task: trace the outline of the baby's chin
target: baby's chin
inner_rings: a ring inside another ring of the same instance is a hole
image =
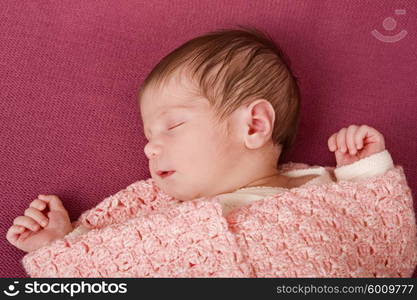
[[[177,185],[175,188],[171,188],[166,186],[163,183],[162,185],[158,185],[161,190],[168,195],[180,201],[190,201],[201,197],[198,192],[194,191],[188,191],[185,189],[179,189]]]
[[[189,201],[205,197],[212,197],[216,195],[212,194],[209,194],[208,191],[212,191],[211,187],[205,185],[205,182],[207,182],[207,179],[201,180],[196,180],[192,182],[189,180],[187,181],[182,178],[174,176],[177,175],[174,173],[171,178],[168,177],[164,179],[158,178],[153,178],[158,187],[166,194],[180,201]]]

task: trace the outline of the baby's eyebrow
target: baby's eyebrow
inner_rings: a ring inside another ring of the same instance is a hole
[[[162,117],[161,116],[171,112],[173,110],[189,110],[193,107],[189,105],[174,105],[176,106],[172,106],[166,109],[159,114],[158,117]]]

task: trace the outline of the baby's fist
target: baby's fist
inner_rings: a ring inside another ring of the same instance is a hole
[[[13,245],[22,250],[28,252],[36,250],[50,243],[56,239],[62,238],[68,233],[73,230],[69,216],[60,199],[54,195],[39,195],[39,197],[31,202],[28,209],[25,210],[24,215],[15,218],[13,224],[9,229],[6,235],[7,240]]]
[[[359,160],[367,157],[371,155],[385,150],[385,143],[383,135],[373,128],[366,125],[356,126],[358,125],[351,125],[347,128],[343,128],[338,132],[333,134],[328,140],[328,146],[330,151],[335,152],[337,167],[353,163]]]

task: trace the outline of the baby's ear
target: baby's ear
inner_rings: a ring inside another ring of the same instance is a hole
[[[258,99],[249,104],[244,111],[245,123],[245,145],[250,149],[256,149],[261,147],[271,139],[273,130],[273,126],[275,118],[275,112],[270,102],[264,99]]]

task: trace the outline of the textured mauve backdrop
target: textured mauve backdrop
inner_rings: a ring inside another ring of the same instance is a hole
[[[4,236],[15,217],[21,214],[38,194],[56,194],[62,199],[73,221],[85,210],[137,180],[148,178],[147,161],[143,152],[144,138],[136,104],[137,89],[151,68],[166,54],[187,40],[208,31],[238,24],[255,26],[271,35],[290,56],[293,69],[299,79],[302,96],[302,116],[299,133],[291,155],[285,160],[320,165],[335,165],[334,155],[327,150],[327,139],[331,134],[351,124],[368,124],[383,133],[395,163],[403,166],[415,200],[417,193],[417,87],[417,5],[415,1],[267,1],[228,1],[222,4],[216,1],[141,1],[135,0],[113,1],[53,0],[23,1],[1,0],[0,5],[0,163],[1,254],[0,277],[26,277],[19,261],[25,253],[8,244]],[[406,37],[394,43],[384,42],[370,34],[374,29],[389,37],[407,31]]]

